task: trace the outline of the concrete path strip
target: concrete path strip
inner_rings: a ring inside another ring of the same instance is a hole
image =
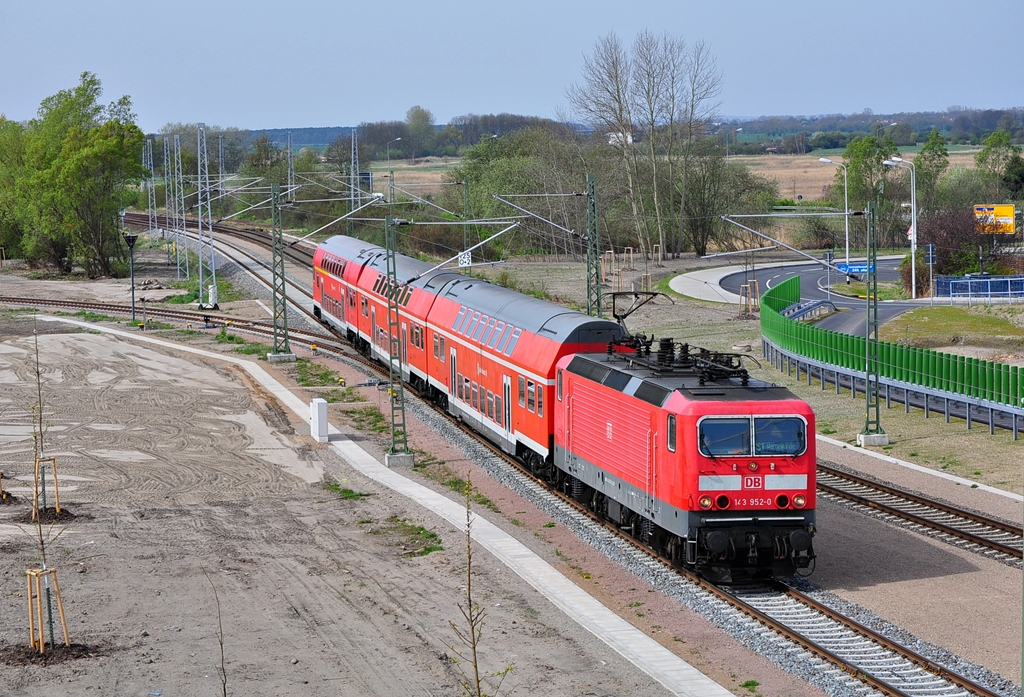
[[[688,697],[731,697],[730,692],[617,615],[573,583],[525,546],[485,519],[471,513],[471,532],[474,540],[515,572],[559,609],[673,694]],[[386,467],[330,425],[328,431],[333,448],[358,471],[437,514],[458,530],[465,530],[466,510],[463,505],[425,487]],[[39,316],[40,320],[61,322],[135,341],[139,341],[234,364],[242,368],[297,415],[304,419],[309,418],[309,406],[252,361],[158,339],[139,333],[132,333],[66,318]]]

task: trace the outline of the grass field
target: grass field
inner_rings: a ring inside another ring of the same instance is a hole
[[[898,342],[924,348],[932,348],[953,345],[981,346],[1008,351],[1024,352],[1024,306],[984,306],[970,307],[930,306],[916,309],[900,316],[884,325],[880,331],[880,338],[885,341]]]

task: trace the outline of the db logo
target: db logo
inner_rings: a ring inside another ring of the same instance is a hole
[[[763,481],[762,476],[743,476],[743,485],[744,489],[763,489]]]

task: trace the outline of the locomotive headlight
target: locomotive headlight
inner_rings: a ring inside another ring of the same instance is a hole
[[[704,495],[699,498],[699,505],[704,509],[710,509],[712,505],[712,499],[709,495]]]
[[[758,469],[758,465],[756,462],[752,461],[748,463],[748,467],[750,471],[755,471]]]
[[[801,508],[805,506],[806,500],[805,496],[801,494],[798,494],[793,497],[793,502],[796,507]]]

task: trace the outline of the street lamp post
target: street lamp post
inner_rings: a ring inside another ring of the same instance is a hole
[[[849,229],[849,214],[848,191],[848,177],[847,166],[841,163],[835,162],[830,159],[822,157],[818,160],[824,163],[832,164],[842,168],[844,175],[844,203],[846,243],[846,264],[848,269],[850,262]],[[849,283],[849,274],[846,281]]]
[[[917,236],[917,217],[916,194],[916,168],[912,162],[906,161],[900,157],[894,157],[890,160],[886,160],[882,163],[887,166],[896,167],[900,167],[909,170],[911,175],[911,230],[910,235],[912,270],[912,299],[916,299],[916,258]]]
[[[393,174],[390,163],[390,144],[394,142],[401,141],[402,137],[398,137],[387,142],[386,146],[387,154],[388,180],[389,192],[388,199],[388,203],[392,202],[394,197]]]
[[[734,143],[738,146],[738,132],[741,132],[744,128],[740,127],[726,133],[725,145],[726,147],[726,158],[730,157],[729,156],[728,143],[728,138],[730,132],[734,135]]]

